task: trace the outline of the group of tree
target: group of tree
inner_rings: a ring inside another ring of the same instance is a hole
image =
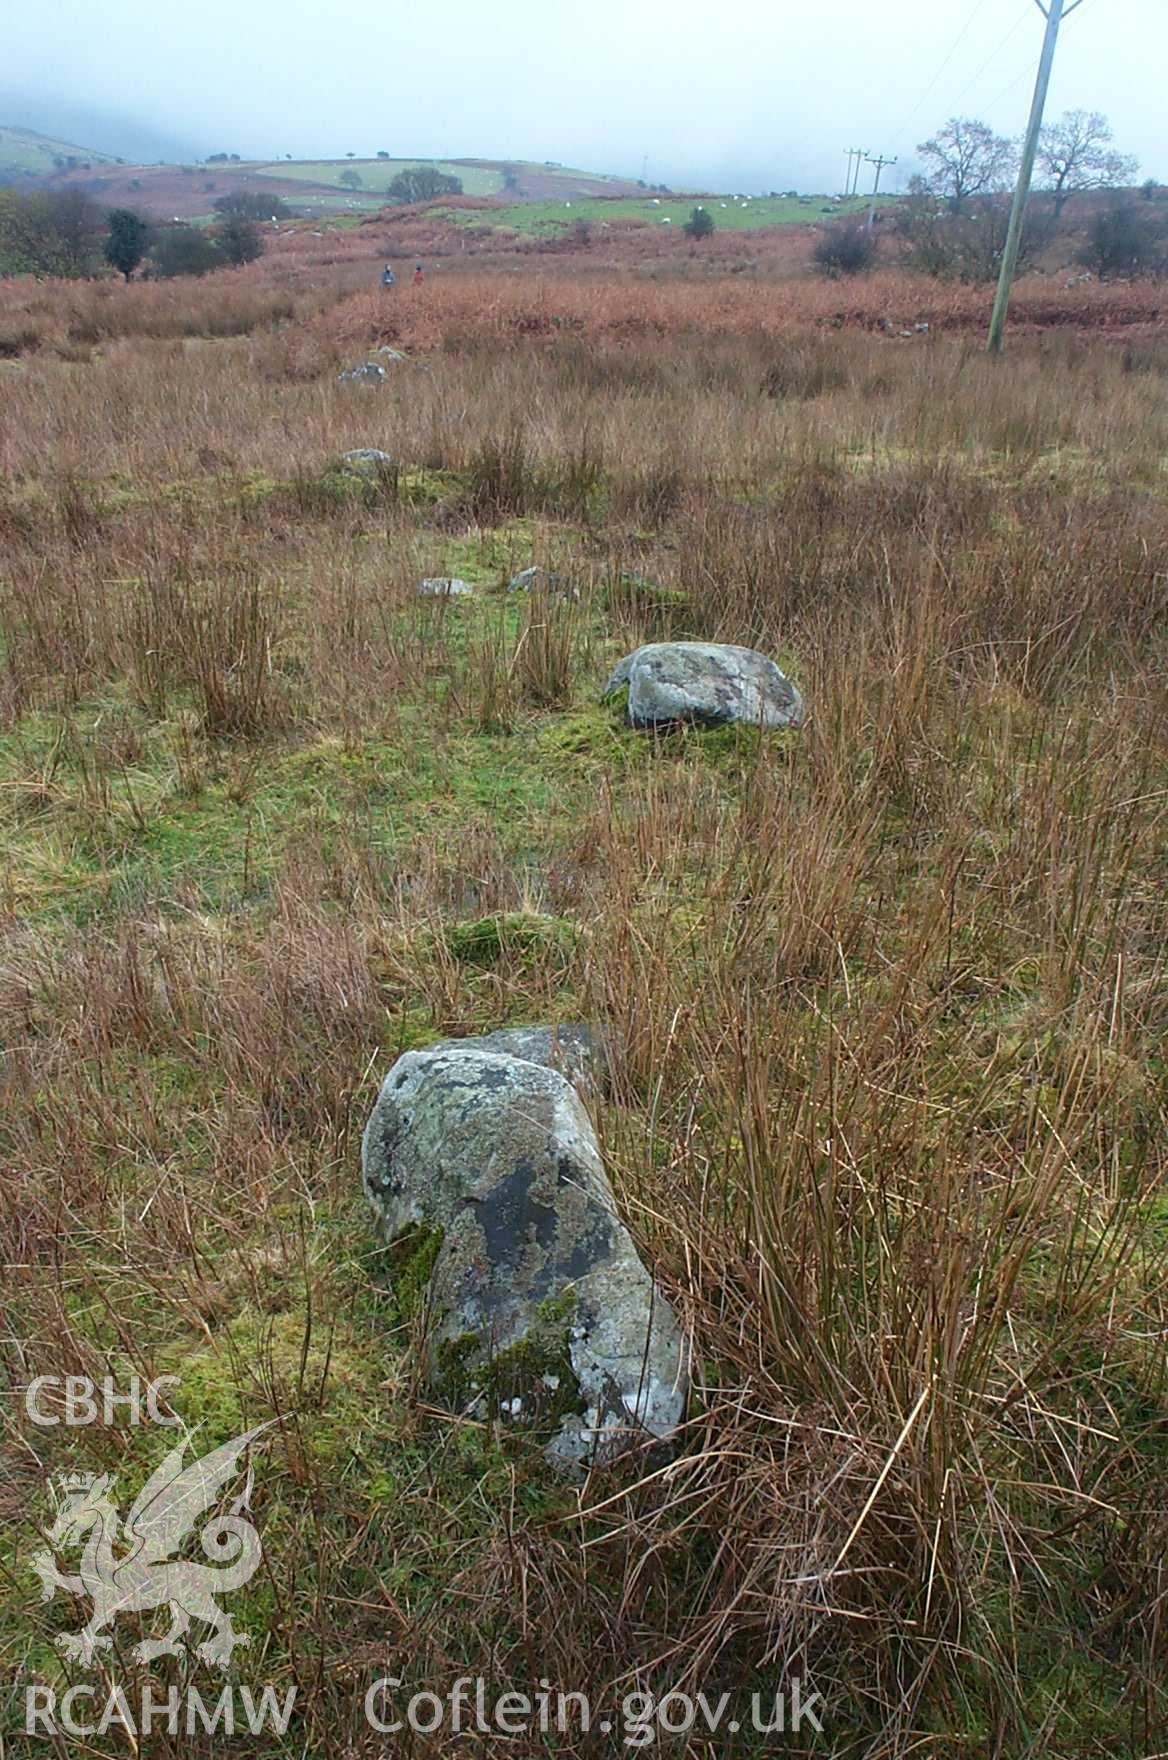
[[[79,278],[99,273],[104,263],[129,281],[146,263],[158,277],[205,273],[213,269],[253,262],[263,251],[263,238],[256,221],[237,196],[223,198],[217,223],[208,229],[178,223],[159,228],[149,218],[128,207],[104,211],[88,193],[77,189],[35,192],[0,187],[0,273]],[[272,202],[263,200],[262,207],[270,214]]]
[[[1136,158],[1115,151],[1110,123],[1100,112],[1073,110],[1044,126],[1040,134],[1034,179],[1035,188],[1049,192],[1055,218],[1060,216],[1073,195],[1132,184],[1139,166]],[[922,190],[959,211],[973,198],[1005,194],[1017,177],[1020,143],[996,133],[987,123],[975,118],[953,117],[936,135],[918,146],[918,154],[925,170],[916,181]]]
[[[992,281],[999,272],[1009,220],[1010,192],[1019,171],[1020,145],[976,118],[955,117],[917,149],[923,170],[911,180],[907,197],[896,208],[895,226],[907,243],[909,262],[930,275],[973,282]],[[1020,245],[1019,268],[1026,268],[1050,242],[1072,197],[1131,185],[1138,170],[1137,160],[1114,149],[1112,129],[1106,117],[1096,111],[1072,110],[1045,126],[1040,133],[1033,186],[1049,200],[1030,202]]]
[[[909,265],[935,278],[975,283],[992,281],[998,276],[1009,223],[1010,201],[1002,192],[968,194],[958,206],[942,205],[916,179],[905,198],[896,205],[892,225],[906,246]],[[1026,218],[1019,250],[1019,270],[1027,268],[1050,239],[1055,226],[1051,216],[1031,209]]]
[[[0,273],[76,277],[91,273],[99,253],[104,228],[102,212],[89,194],[76,188],[48,191],[29,191],[0,187]]]
[[[892,212],[891,227],[901,238],[909,264],[935,277],[987,283],[998,276],[1007,235],[1012,189],[1019,170],[1020,146],[978,118],[954,117],[917,149],[921,168]],[[1130,188],[1138,169],[1137,160],[1116,150],[1108,118],[1096,111],[1072,110],[1046,125],[1040,135],[1034,178],[1035,190],[1047,195],[1028,204],[1018,265],[1025,269],[1051,241],[1073,196],[1116,190],[1115,203],[1091,213],[1080,259],[1101,274],[1158,272],[1164,258],[1158,211],[1153,206],[1142,212],[1124,190]],[[875,239],[869,229],[850,219],[829,227],[816,244],[813,260],[824,273],[835,276],[863,272],[875,261]],[[1154,201],[1155,188],[1143,190]]]
[[[241,218],[259,221],[268,219],[281,220],[289,217],[291,211],[283,199],[275,195],[269,195],[257,190],[242,189],[233,191],[217,199],[212,205],[215,212],[225,218]]]
[[[205,229],[194,225],[178,223],[159,229],[152,235],[149,245],[149,258],[153,272],[162,278],[190,275],[198,276],[226,266],[242,266],[259,258],[264,250],[263,237],[255,220],[243,214],[229,213],[211,228]]]
[[[413,166],[400,171],[388,184],[386,194],[395,202],[403,204],[413,204],[464,193],[461,179],[451,174],[445,173],[432,166]]]

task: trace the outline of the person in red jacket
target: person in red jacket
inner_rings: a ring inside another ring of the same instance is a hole
[[[424,278],[422,265],[418,262],[413,278],[413,285],[420,286],[423,282]]]

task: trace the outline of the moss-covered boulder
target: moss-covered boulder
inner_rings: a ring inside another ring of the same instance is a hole
[[[683,1343],[675,1317],[644,1266],[616,1208],[590,1120],[573,1086],[557,1071],[516,1056],[449,1043],[400,1057],[386,1078],[363,1139],[363,1184],[380,1226],[391,1242],[419,1226],[442,1234],[429,1278],[429,1369],[433,1386],[452,1406],[508,1423],[532,1424],[554,1460],[568,1466],[613,1457],[635,1440],[670,1434],[682,1419],[686,1393]]]
[[[666,727],[688,722],[712,727],[738,721],[767,728],[799,727],[804,719],[804,703],[798,690],[771,659],[755,650],[734,645],[682,641],[644,644],[617,665],[601,694],[606,698],[626,686],[629,723],[638,728]]]
[[[603,1085],[611,1048],[609,1035],[601,1028],[585,1023],[568,1023],[557,1025],[529,1025],[504,1028],[462,1040],[442,1041],[442,1047],[504,1054],[559,1071],[585,1097]]]

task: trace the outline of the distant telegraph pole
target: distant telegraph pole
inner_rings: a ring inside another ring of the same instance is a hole
[[[1083,0],[1073,0],[1069,6],[1062,0],[1050,0],[1047,6],[1040,0],[1034,1],[1047,20],[1031,109],[1011,212],[988,338],[988,352],[995,355],[1001,352],[1013,281],[1015,275],[1026,206],[1029,194],[1060,24]]]
[[[874,156],[865,154],[867,161],[875,166],[875,173],[874,182],[867,222],[867,230],[871,230],[874,223],[876,203],[882,171],[886,165],[894,165],[898,162],[896,157],[889,158],[879,155]],[[1075,1],[1080,4],[1080,0]]]
[[[850,197],[855,191],[858,180],[860,165],[864,157],[864,149],[850,148],[847,151],[848,167],[844,193],[845,197]]]

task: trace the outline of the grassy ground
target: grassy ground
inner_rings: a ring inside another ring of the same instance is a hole
[[[39,175],[52,175],[56,169],[55,160],[69,158],[98,165],[110,162],[109,155],[85,147],[59,141],[25,129],[0,126],[0,172]]]
[[[49,1475],[106,1470],[123,1514],[174,1436],[158,1428],[38,1429],[18,1394],[34,1375],[165,1375],[200,1451],[271,1419],[251,1501],[265,1565],[229,1606],[251,1641],[236,1678],[299,1691],[287,1739],[189,1737],[149,1752],[372,1754],[360,1698],[378,1673],[441,1691],[463,1673],[525,1691],[544,1679],[609,1705],[631,1690],[769,1691],[796,1672],[825,1694],[825,1731],[783,1751],[865,1756],[1145,1756],[1165,1746],[1165,1131],[1168,513],[1163,344],[1024,338],[996,365],[960,338],[757,325],[729,286],[697,287],[688,306],[627,282],[586,299],[596,331],[527,321],[572,309],[575,285],[483,300],[484,278],[394,308],[420,353],[379,389],[337,384],[336,365],[382,333],[385,307],[272,265],[189,289],[35,290],[44,338],[5,371],[0,606],[0,1125],[5,1403],[0,1665],[18,1730],[22,1683],[94,1679],[53,1646],[81,1604],[39,1600],[28,1561],[50,1516]],[[603,1019],[619,1050],[597,1123],[623,1211],[695,1341],[697,1390],[678,1458],[559,1484],[521,1438],[434,1409],[421,1380],[416,1266],[373,1235],[359,1195],[358,1139],[381,1077],[401,1048],[514,1021]],[[779,657],[809,700],[805,732],[635,736],[597,693],[614,658],[663,635],[749,642]],[[580,599],[518,600],[504,582],[533,559],[570,574]],[[345,480],[335,460],[358,444],[390,450],[401,469],[377,486]],[[510,1753],[613,1753],[611,1736],[516,1739]],[[96,1673],[139,1690],[132,1617]],[[414,583],[441,572],[477,582],[474,601],[418,602]],[[470,962],[484,918],[533,926]],[[727,1752],[696,1735],[666,1751]]]
[[[402,170],[429,167],[459,178],[466,196],[487,197],[499,195],[504,189],[505,166],[454,160],[432,160],[404,158],[345,158],[325,161],[283,161],[245,165],[244,170],[281,178],[288,177],[340,187],[340,178],[346,169],[356,169],[370,188],[381,189]],[[510,166],[521,178],[577,180],[601,194],[607,182],[620,182],[603,174],[560,165],[543,165],[514,160]]]
[[[639,198],[577,198],[569,204],[562,200],[512,203],[488,215],[467,211],[449,210],[450,217],[464,225],[490,224],[532,236],[546,235],[585,221],[598,225],[635,221],[682,226],[690,217],[697,200],[646,196]],[[857,198],[837,202],[825,197],[754,197],[744,201],[730,195],[706,197],[698,204],[707,207],[718,228],[746,231],[793,223],[807,224],[825,218],[867,211],[868,201]],[[479,193],[467,187],[467,194]]]
[[[502,173],[496,170],[456,165],[448,161],[407,159],[345,158],[331,161],[278,161],[265,164],[249,164],[246,169],[257,174],[284,178],[289,177],[342,189],[340,179],[346,170],[355,170],[362,178],[366,193],[373,191],[384,192],[387,185],[400,171],[424,165],[460,178],[466,195],[487,196],[497,194],[502,187]]]

